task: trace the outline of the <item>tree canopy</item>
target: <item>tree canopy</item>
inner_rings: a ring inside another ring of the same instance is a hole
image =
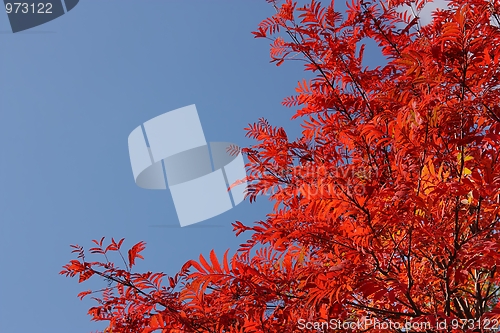
[[[283,105],[298,108],[293,117],[302,123],[303,131],[299,139],[290,141],[285,130],[262,119],[245,129],[256,144],[242,149],[248,158],[249,201],[253,201],[260,195],[269,191],[276,206],[264,219],[247,226],[238,221],[233,223],[235,234],[252,233],[234,256],[210,254],[188,261],[174,277],[159,273],[133,273],[131,269],[146,244],[141,241],[130,249],[123,269],[111,262],[87,261],[82,246],[72,245],[79,257],[67,264],[61,274],[79,277],[79,283],[99,274],[110,282],[96,306],[88,310],[94,320],[109,322],[105,332],[315,332],[490,332],[498,328],[500,317],[499,291],[500,241],[499,231],[500,187],[500,2],[485,0],[450,0],[447,9],[435,10],[431,23],[422,25],[418,13],[428,1],[351,0],[345,13],[336,12],[334,1],[328,4],[313,1],[300,8],[290,0],[281,3],[267,0],[277,13],[261,22],[253,36],[271,40],[271,61],[279,65],[292,59],[304,60],[305,70],[314,74],[312,80],[300,79],[294,96],[284,98]],[[374,69],[363,65],[365,41],[375,41],[387,61]],[[122,240],[105,245],[101,238],[89,252],[100,254],[121,249]],[[80,292],[82,299],[92,291]]]

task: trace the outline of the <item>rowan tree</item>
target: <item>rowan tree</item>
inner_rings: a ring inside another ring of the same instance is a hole
[[[292,118],[302,122],[303,131],[300,139],[290,141],[285,130],[262,119],[245,130],[257,143],[242,151],[248,156],[248,198],[252,203],[260,194],[269,193],[276,206],[263,220],[247,226],[237,220],[233,225],[235,233],[251,232],[249,240],[240,246],[235,256],[218,258],[212,250],[209,256],[187,262],[165,287],[161,286],[162,273],[130,273],[145,244],[141,242],[132,247],[124,270],[109,262],[87,262],[82,247],[73,246],[80,257],[66,265],[61,274],[80,276],[80,283],[95,274],[105,277],[110,283],[98,305],[89,310],[94,320],[109,321],[108,332],[326,332],[343,331],[403,332],[396,325],[415,324],[408,332],[492,332],[498,325],[500,315],[499,294],[500,239],[499,232],[500,183],[500,2],[483,0],[450,0],[447,9],[435,10],[431,24],[423,25],[418,15],[427,0],[405,1],[352,0],[344,14],[336,11],[334,2],[324,4],[314,1],[300,8],[289,0],[283,3],[268,1],[277,13],[260,23],[254,37],[271,39],[271,60],[279,66],[290,59],[302,60],[313,78],[299,81],[295,95],[285,99],[283,105],[298,108]],[[369,40],[375,41],[387,61],[374,69],[364,65],[364,44]],[[102,238],[90,252],[103,253],[119,250],[123,239],[104,248]],[[335,329],[335,323],[365,323],[358,327]],[[392,323],[389,327],[373,323]]]

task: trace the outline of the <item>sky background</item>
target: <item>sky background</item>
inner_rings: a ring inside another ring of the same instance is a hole
[[[106,322],[91,322],[86,310],[97,304],[91,298],[80,300],[75,296],[82,290],[105,288],[106,282],[96,276],[81,284],[75,279],[59,275],[63,265],[76,258],[68,245],[78,244],[90,249],[93,239],[125,238],[124,251],[141,240],[146,242],[145,260],[138,260],[135,272],[154,271],[175,274],[185,262],[213,249],[221,256],[226,249],[235,250],[246,238],[233,236],[231,223],[238,219],[246,224],[265,218],[272,206],[264,196],[252,204],[246,201],[226,213],[192,226],[180,228],[169,190],[144,190],[135,185],[128,154],[127,139],[132,130],[146,121],[166,112],[192,104],[196,105],[207,141],[224,141],[246,146],[253,143],[245,135],[243,128],[265,116],[273,125],[284,126],[292,139],[300,134],[299,120],[290,121],[294,110],[281,106],[282,98],[293,94],[297,81],[310,75],[304,74],[301,62],[290,62],[278,67],[269,63],[269,42],[251,35],[260,21],[272,15],[275,10],[263,0],[216,1],[128,0],[113,1],[85,0],[64,16],[24,32],[12,34],[6,14],[0,14],[0,176],[0,332],[83,333],[105,329]],[[368,65],[377,63],[380,54],[365,52]],[[101,256],[89,256],[89,260],[100,260]]]

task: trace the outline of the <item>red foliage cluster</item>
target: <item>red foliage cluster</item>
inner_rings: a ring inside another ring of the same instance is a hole
[[[175,277],[169,277],[169,287],[161,287],[162,274],[139,274],[129,272],[145,243],[138,243],[130,250],[126,270],[116,268],[112,263],[86,262],[81,247],[75,247],[80,260],[72,260],[61,274],[80,276],[80,282],[98,273],[112,283],[90,313],[95,320],[109,321],[108,332],[305,332],[335,332],[332,322],[364,322],[366,326],[337,329],[343,331],[399,332],[395,326],[421,322],[423,328],[409,331],[490,332],[500,316],[499,293],[500,279],[496,272],[500,259],[499,215],[500,203],[500,28],[500,2],[484,0],[451,0],[446,10],[435,11],[431,23],[422,27],[419,18],[397,9],[408,3],[418,12],[427,0],[379,2],[374,0],[352,0],[345,15],[335,11],[334,3],[327,5],[314,1],[300,9],[290,0],[282,4],[270,1],[278,12],[261,23],[254,37],[271,39],[271,60],[279,65],[291,58],[306,60],[305,70],[316,73],[316,78],[299,82],[296,96],[285,98],[284,106],[301,106],[293,117],[302,119],[303,137],[290,142],[284,129],[272,126],[264,119],[246,129],[258,144],[241,150],[247,154],[251,201],[269,190],[276,206],[266,219],[249,226],[234,222],[235,233],[252,232],[252,236],[231,259],[226,253],[220,262],[215,254],[187,262]],[[377,42],[388,63],[375,68],[363,67],[364,45],[367,38]],[[122,240],[103,249],[102,240],[90,251],[103,254],[119,250]],[[392,324],[375,326],[374,322]]]

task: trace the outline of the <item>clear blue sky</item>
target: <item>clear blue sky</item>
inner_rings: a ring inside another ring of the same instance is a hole
[[[285,63],[281,68],[269,63],[269,42],[250,35],[261,20],[273,14],[274,9],[263,0],[231,1],[150,1],[128,0],[111,1],[85,0],[67,14],[53,21],[25,32],[11,34],[6,14],[0,13],[0,122],[2,126],[0,135],[0,332],[81,333],[105,329],[105,323],[92,323],[85,312],[96,303],[89,298],[81,302],[76,296],[80,291],[105,287],[106,283],[98,277],[79,285],[77,280],[58,275],[64,264],[75,257],[68,245],[77,244],[90,248],[92,239],[125,237],[125,249],[142,240],[147,242],[144,261],[140,260],[135,271],[162,271],[172,275],[188,260],[214,249],[221,255],[228,248],[235,249],[244,239],[235,237],[230,224],[236,220],[248,223],[264,218],[272,207],[264,196],[254,205],[246,201],[228,212],[191,227],[180,228],[169,191],[140,189],[134,182],[128,154],[127,139],[130,132],[145,121],[168,111],[195,103],[208,141],[228,141],[247,147],[251,142],[245,136],[244,127],[262,117],[289,130],[292,137],[299,134],[299,121],[289,121],[294,111],[281,106],[282,99],[294,92],[297,81],[305,76],[300,62]]]

